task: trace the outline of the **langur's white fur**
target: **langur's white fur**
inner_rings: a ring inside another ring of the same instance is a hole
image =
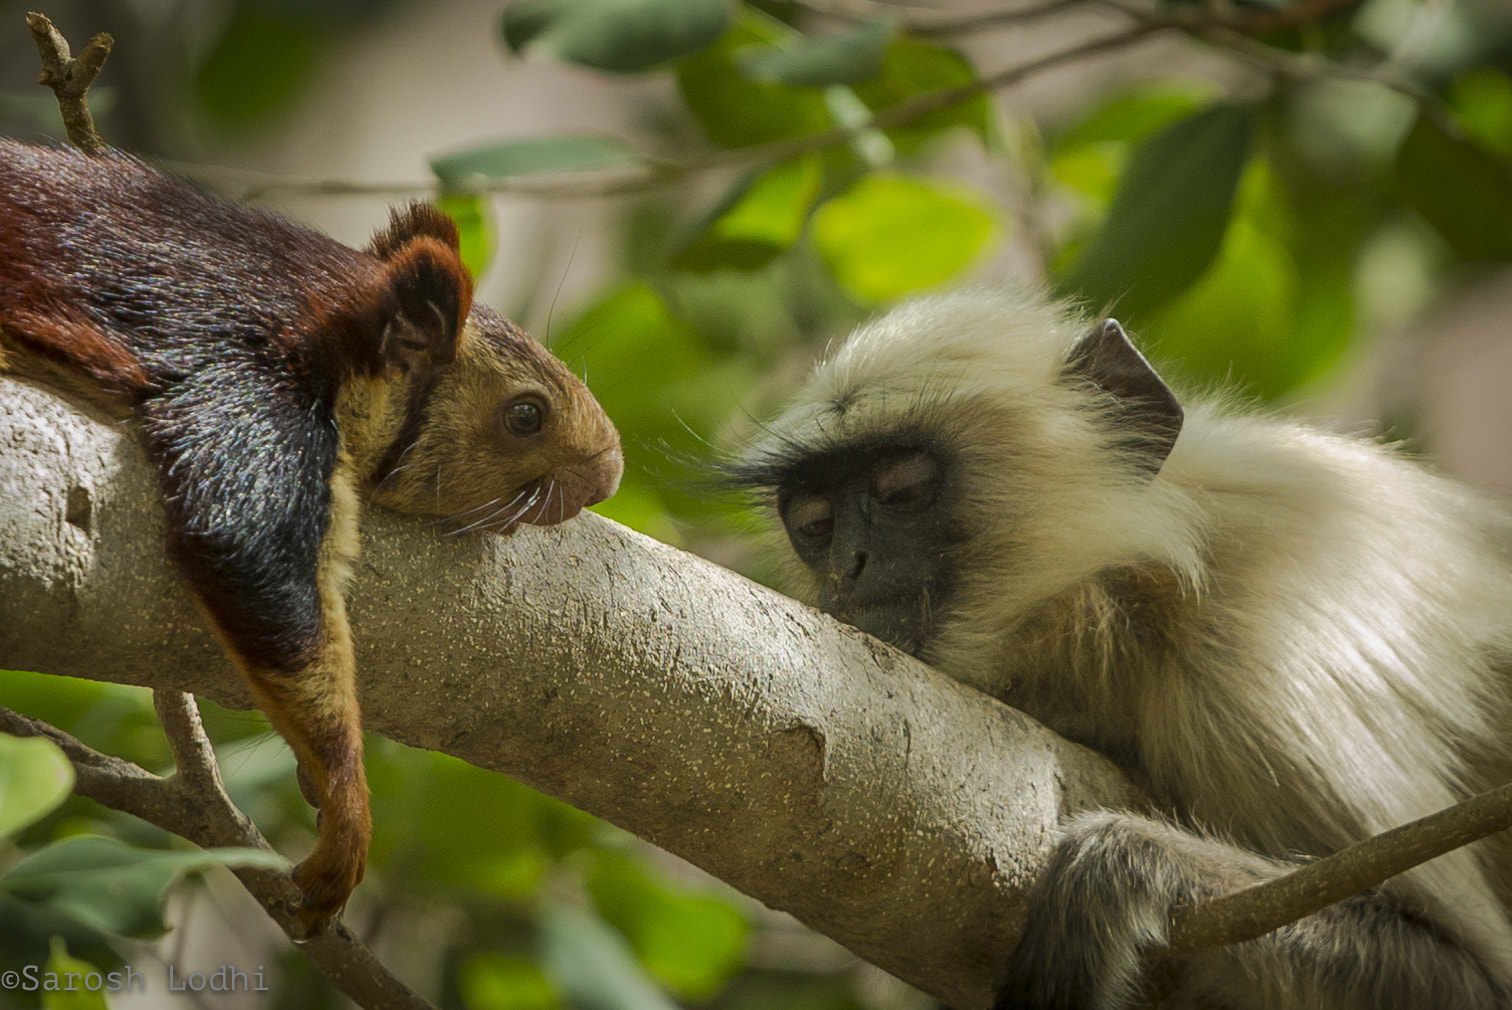
[[[814,372],[757,452],[790,454],[923,424],[955,453],[955,504],[969,533],[959,585],[920,656],[949,674],[1024,709],[1058,731],[1126,760],[1178,818],[1270,857],[1324,853],[1512,779],[1512,520],[1505,509],[1375,443],[1333,435],[1214,399],[1184,400],[1185,423],[1172,451],[1153,480],[1093,394],[1062,376],[1070,349],[1094,324],[1066,307],[1026,294],[970,292],[915,301],[860,329]],[[1440,858],[1393,885],[1512,980],[1512,843],[1501,837]],[[1129,612],[1130,600],[1162,610],[1158,620]],[[1297,990],[1264,1005],[1305,1005]],[[1131,639],[1135,624],[1156,630]]]

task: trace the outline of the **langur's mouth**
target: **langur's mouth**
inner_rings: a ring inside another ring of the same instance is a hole
[[[932,615],[928,607],[917,601],[898,601],[866,606],[853,605],[823,608],[832,616],[863,631],[912,656],[918,656],[925,646],[933,629]]]

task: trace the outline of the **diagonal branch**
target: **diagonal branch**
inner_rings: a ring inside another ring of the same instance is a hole
[[[646,192],[702,175],[735,169],[762,169],[790,159],[842,147],[871,132],[903,126],[985,94],[996,93],[1046,71],[1135,44],[1157,34],[1178,32],[1220,49],[1266,73],[1296,81],[1329,76],[1365,81],[1398,91],[1426,108],[1434,100],[1387,65],[1357,68],[1316,53],[1295,53],[1259,42],[1260,37],[1278,31],[1315,24],[1325,18],[1358,7],[1364,0],[1304,0],[1277,10],[1246,10],[1220,7],[1146,9],[1128,0],[1046,0],[1038,5],[969,15],[955,20],[909,24],[908,31],[922,35],[955,35],[1092,7],[1128,19],[1125,26],[981,77],[967,84],[921,93],[857,121],[814,133],[678,160],[644,159],[628,170],[483,180],[467,190],[478,193],[506,193],[545,198],[591,198]],[[405,196],[434,189],[435,180],[358,183],[347,180],[280,178],[228,169],[182,166],[185,170],[221,184],[239,186],[242,198],[263,197],[272,193]],[[816,10],[835,17],[856,18],[840,6],[809,0]]]
[[[670,850],[767,904],[790,912],[879,966],[960,1008],[983,1007],[1021,924],[1024,897],[1066,813],[1092,805],[1128,805],[1135,795],[1104,760],[1060,740],[1013,711],[808,608],[711,564],[589,514],[552,529],[523,529],[511,537],[447,535],[429,524],[374,509],[363,517],[364,546],[349,598],[366,729],[505,773]],[[130,427],[90,418],[35,385],[0,375],[0,667],[189,691],[240,708],[251,700],[166,559],[159,484]],[[204,829],[175,809],[191,839]]]
[[[215,757],[192,695],[174,691],[154,690],[154,704],[163,723],[179,771],[175,776],[163,779],[130,762],[100,753],[51,725],[0,707],[0,730],[18,736],[43,736],[59,746],[75,767],[77,792],[111,809],[132,814],[205,848],[250,847],[273,851],[258,829],[225,795]],[[436,1010],[399,980],[340,922],[315,936],[298,942],[299,950],[347,996],[367,1010]],[[287,872],[250,868],[231,869],[291,940],[299,936],[300,926],[292,911],[300,899],[300,891]]]
[[[768,167],[793,158],[837,148],[875,131],[907,125],[929,114],[961,104],[977,96],[1002,90],[1037,74],[1100,53],[1127,47],[1149,36],[1176,27],[1168,22],[1150,20],[1061,49],[962,85],[926,92],[879,110],[864,119],[818,132],[674,161],[647,159],[629,171],[596,173],[563,180],[559,175],[489,179],[469,188],[468,192],[517,194],[546,198],[578,198],[612,196],[648,191],[696,176],[733,169]],[[239,184],[241,198],[260,198],[272,193],[294,192],[323,195],[407,195],[434,189],[435,181],[358,183],[347,180],[286,179],[225,169],[208,170],[182,165],[181,169],[222,184]]]
[[[1512,783],[1361,841],[1271,880],[1175,911],[1168,946],[1169,953],[1183,954],[1254,939],[1359,892],[1372,888],[1406,870],[1498,831],[1512,828]]]

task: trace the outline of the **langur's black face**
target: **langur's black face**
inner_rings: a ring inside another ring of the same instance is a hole
[[[988,574],[1015,570],[1023,532],[1013,528],[1025,507],[1008,488],[1023,488],[1038,470],[1057,471],[1047,460],[1069,451],[1093,454],[1084,470],[1106,473],[1107,483],[1143,487],[1159,472],[1181,429],[1182,411],[1176,399],[1114,320],[1106,320],[1074,342],[1052,328],[1053,345],[1019,336],[1019,342],[1053,361],[1015,360],[1016,345],[969,318],[933,323],[904,309],[860,330],[835,357],[819,366],[795,401],[744,456],[725,465],[725,479],[775,505],[797,557],[811,577],[803,595],[831,615],[927,661],[941,662],[945,636],[967,613],[998,613]],[[1082,432],[1057,443],[1046,431]],[[1042,552],[1036,563],[1055,566]]]
[[[952,531],[944,503],[949,493],[949,459],[931,448],[902,445],[886,445],[860,449],[838,449],[795,462],[778,486],[777,507],[797,557],[814,573],[821,610],[914,654],[928,639],[953,586]]]

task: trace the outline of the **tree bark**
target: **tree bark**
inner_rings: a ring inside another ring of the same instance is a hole
[[[364,551],[349,593],[367,730],[508,774],[676,853],[775,908],[784,909],[873,963],[959,1008],[983,1006],[1022,920],[1023,894],[1047,854],[1057,822],[1072,809],[1132,802],[1132,791],[1106,761],[1056,737],[1026,717],[849,628],[719,567],[589,514],[554,529],[525,528],[512,537],[446,535],[423,520],[372,510],[364,518]],[[0,376],[0,667],[194,692],[238,708],[250,699],[165,557],[156,479],[129,427],[21,380]]]

